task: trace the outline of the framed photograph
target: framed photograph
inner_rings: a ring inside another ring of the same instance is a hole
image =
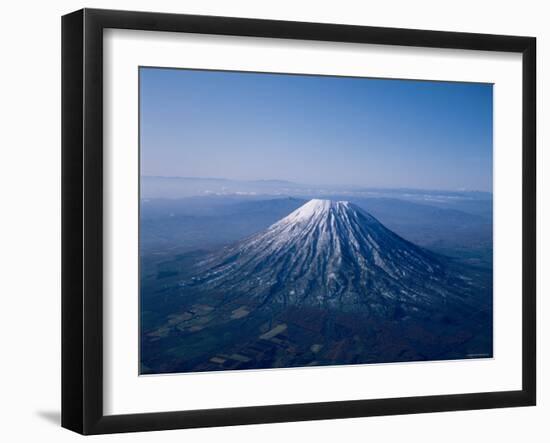
[[[535,38],[218,17],[84,9],[62,17],[62,159],[63,163],[62,426],[83,434],[93,434],[536,405],[536,277]]]

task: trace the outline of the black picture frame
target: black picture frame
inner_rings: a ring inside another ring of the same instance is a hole
[[[82,434],[96,434],[324,419],[524,406],[536,405],[536,104],[536,38],[525,37],[401,29],[190,15],[84,9],[64,16],[62,20],[62,426]],[[103,410],[102,274],[103,262],[103,184],[103,96],[103,30],[109,28],[308,40],[509,52],[522,54],[523,73],[522,124],[523,175],[522,340],[522,390],[494,392],[329,402],[117,415],[104,415]]]

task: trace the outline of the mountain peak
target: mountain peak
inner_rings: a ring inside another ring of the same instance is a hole
[[[299,209],[303,208],[305,210],[323,211],[327,211],[331,209],[342,208],[347,208],[351,205],[349,201],[340,201],[325,199],[311,199]]]
[[[331,208],[342,207],[347,207],[351,206],[349,201],[339,201],[327,199],[311,199],[300,208],[309,208],[319,210],[327,210]]]
[[[357,210],[359,209],[347,201],[338,201],[326,199],[312,199],[278,222],[284,224],[293,223],[297,223],[314,220],[326,219],[330,214],[339,215],[352,209]]]

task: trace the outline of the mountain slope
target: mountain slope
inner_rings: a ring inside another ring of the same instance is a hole
[[[314,200],[308,202],[265,230],[206,258],[197,265],[194,279],[183,284],[202,291],[221,291],[232,294],[247,294],[262,304],[305,305],[339,309],[345,311],[365,310],[380,313],[395,313],[396,305],[417,309],[436,306],[465,298],[464,283],[452,273],[446,260],[405,240],[385,227],[368,213],[347,201]]]

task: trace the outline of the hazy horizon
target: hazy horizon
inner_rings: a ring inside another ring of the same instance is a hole
[[[471,193],[485,193],[492,194],[492,190],[469,189],[461,188],[450,188],[446,189],[442,188],[425,188],[398,186],[394,187],[384,186],[369,186],[357,185],[321,183],[308,183],[291,181],[277,178],[240,179],[236,179],[225,177],[213,177],[191,176],[178,176],[146,175],[141,175],[141,178],[175,179],[190,180],[216,180],[223,181],[246,182],[252,183],[257,182],[278,182],[301,186],[335,188],[360,189],[370,189],[374,190],[378,189],[383,190],[393,190],[430,191],[444,192]]]
[[[482,84],[296,75],[149,68],[140,68],[140,148],[142,176],[249,181],[282,181],[311,186],[492,192],[492,84]]]

